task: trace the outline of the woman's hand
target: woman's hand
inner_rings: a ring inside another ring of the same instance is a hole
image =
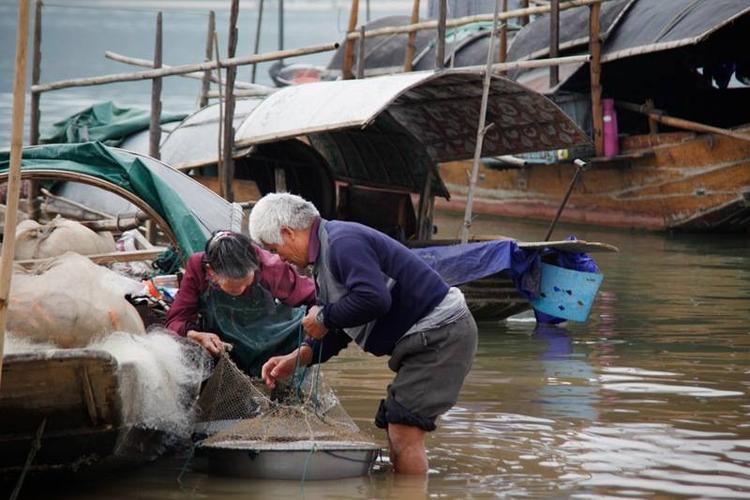
[[[190,330],[187,333],[187,338],[199,344],[210,354],[214,357],[218,357],[223,351],[225,347],[219,336],[213,333]]]
[[[307,346],[303,346],[296,350],[284,356],[275,356],[270,358],[263,366],[261,370],[261,377],[269,389],[274,389],[278,380],[286,378],[293,374],[297,364],[298,352],[299,350],[299,362],[300,366],[307,366],[310,362],[312,358],[312,350]]]

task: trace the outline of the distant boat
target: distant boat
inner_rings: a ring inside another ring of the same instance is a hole
[[[619,129],[604,135],[611,148],[598,158],[592,148],[569,148],[485,160],[481,173],[481,196],[477,203],[477,211],[520,218],[550,220],[574,173],[573,157],[587,158],[591,165],[573,191],[562,217],[563,221],[603,226],[652,230],[748,232],[750,226],[750,57],[747,48],[750,43],[750,5],[746,2],[719,0],[690,2],[654,0],[617,0],[601,4],[602,60],[602,93],[617,112],[609,111],[604,118]],[[548,68],[511,71],[509,77],[552,98],[582,129],[591,134],[592,114],[588,63],[560,66],[560,82],[550,88]],[[542,16],[519,31],[510,47],[507,60],[516,61],[547,57],[549,50],[549,16]],[[588,52],[588,9],[563,10],[560,19],[560,45],[562,57]],[[441,175],[455,196],[450,203],[438,202],[438,207],[460,209],[465,185],[464,162],[441,164]],[[649,118],[647,102],[654,110]]]

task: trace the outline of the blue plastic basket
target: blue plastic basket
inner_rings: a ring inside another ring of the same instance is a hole
[[[544,313],[571,321],[585,322],[589,314],[590,310],[603,279],[603,274],[591,273],[570,270],[547,264],[542,264],[540,297],[531,301],[532,306],[537,310]]]

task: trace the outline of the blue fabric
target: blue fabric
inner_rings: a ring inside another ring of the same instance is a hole
[[[540,283],[540,252],[520,249],[514,240],[496,240],[485,242],[429,247],[412,250],[432,267],[450,286],[456,286],[489,276],[504,271],[508,271],[518,290],[523,296],[529,299],[537,297]]]
[[[456,286],[507,270],[520,294],[530,300],[538,297],[541,278],[541,257],[553,259],[555,265],[567,269],[585,272],[600,272],[593,258],[584,253],[565,252],[549,248],[541,250],[525,250],[519,247],[514,240],[498,240],[485,242],[429,247],[412,250],[437,271],[448,284]],[[558,323],[566,320],[535,311],[538,323]],[[567,240],[576,240],[575,236],[569,236]]]

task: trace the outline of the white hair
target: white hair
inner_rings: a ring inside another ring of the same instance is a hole
[[[252,239],[259,244],[282,244],[281,229],[285,227],[296,230],[306,229],[310,227],[319,213],[315,206],[310,202],[299,196],[288,193],[270,193],[261,198],[252,209],[249,218],[249,231]]]

